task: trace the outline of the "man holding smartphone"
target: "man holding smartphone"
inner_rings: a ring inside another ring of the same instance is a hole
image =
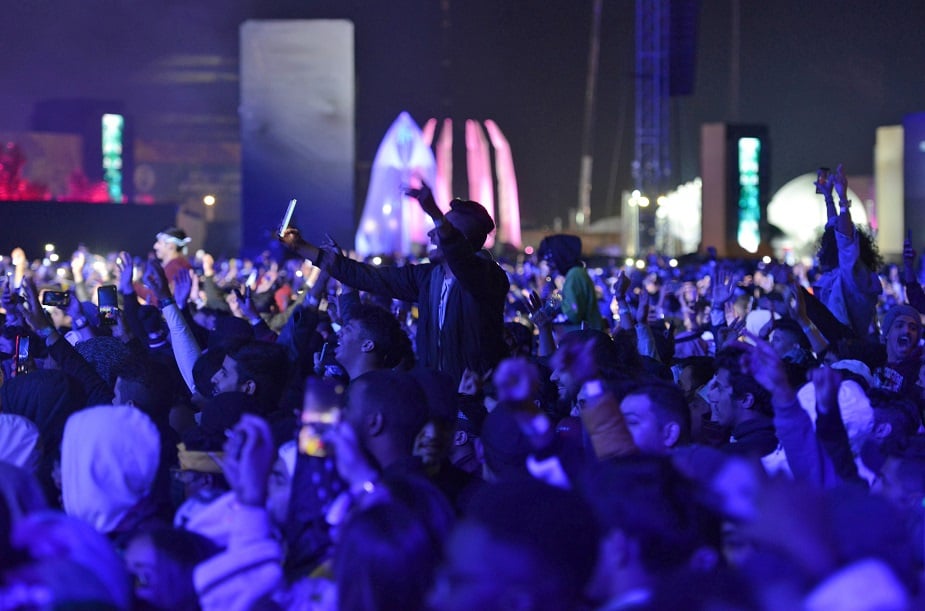
[[[279,239],[290,248],[328,272],[331,276],[349,286],[395,299],[418,303],[420,315],[416,337],[418,359],[423,366],[448,372],[457,384],[466,369],[483,374],[493,368],[506,354],[503,327],[503,313],[509,282],[505,273],[482,247],[494,224],[487,211],[477,202],[455,199],[448,214],[441,212],[427,184],[419,188],[409,188],[405,193],[419,201],[422,208],[433,220],[435,227],[429,234],[434,247],[430,254],[431,262],[397,267],[368,265],[348,259],[335,249],[321,249],[305,241],[297,229],[287,228]]]

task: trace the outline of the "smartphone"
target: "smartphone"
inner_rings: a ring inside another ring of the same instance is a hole
[[[297,203],[297,199],[291,199],[290,201],[279,230],[279,237],[283,237],[285,232],[288,228]]]
[[[340,421],[340,409],[335,406],[312,406],[303,409],[301,416],[301,426],[299,431],[298,440],[299,451],[303,454],[318,457],[325,457],[331,455],[331,445],[324,439]]]
[[[41,302],[43,306],[66,308],[70,302],[70,293],[67,291],[55,291],[47,290],[43,292]]]
[[[97,288],[98,304],[101,324],[111,326],[116,324],[116,312],[118,308],[117,286],[113,285],[104,285]]]
[[[30,339],[29,336],[16,336],[15,343],[14,365],[13,369],[14,375],[18,375],[27,373],[31,370],[29,358]]]
[[[823,186],[827,183],[831,170],[827,167],[819,167],[817,171],[816,193],[822,193]]]

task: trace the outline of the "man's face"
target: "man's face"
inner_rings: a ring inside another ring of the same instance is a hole
[[[886,344],[889,362],[898,362],[910,357],[918,344],[921,333],[921,325],[919,320],[907,315],[897,315],[889,330],[886,339]]]
[[[140,535],[131,540],[124,553],[125,566],[134,579],[134,587],[136,598],[149,604],[153,608],[178,608],[184,605],[184,597],[192,594],[191,587],[185,587],[169,577],[182,574],[183,570],[176,561],[171,559],[168,554],[159,553],[150,536]]]
[[[557,385],[559,399],[564,400],[570,400],[575,393],[572,392],[571,387],[573,384],[573,378],[566,368],[556,364],[555,356],[553,360],[554,368],[549,378]]]
[[[793,349],[799,345],[797,340],[792,333],[779,329],[775,329],[770,336],[770,343],[776,354],[782,358],[786,355]]]
[[[176,253],[176,247],[173,243],[167,242],[163,237],[158,237],[156,241],[153,245],[153,249],[158,260],[163,261],[167,260],[172,255]]]
[[[425,465],[434,466],[442,462],[448,453],[453,431],[432,421],[428,421],[416,437],[413,451],[413,455],[420,457]]]
[[[335,349],[335,357],[338,362],[345,365],[354,361],[363,351],[362,345],[367,339],[361,325],[354,320],[352,320],[342,327],[338,333],[338,343]]]
[[[239,380],[236,362],[230,356],[226,356],[221,367],[211,379],[213,386],[213,393],[216,395],[227,392],[243,391],[243,385]]]
[[[620,405],[627,426],[637,447],[641,452],[651,454],[663,454],[668,449],[665,444],[665,435],[659,423],[649,397],[643,394],[632,394],[625,397]]]
[[[719,369],[713,379],[709,384],[707,395],[711,408],[712,420],[724,426],[733,426],[736,422],[739,408],[738,403],[732,396],[733,391],[730,382],[730,372],[726,369]]]
[[[569,370],[567,360],[567,351],[561,346],[553,355],[551,360],[552,372],[549,379],[557,385],[559,398],[562,400],[571,400],[575,398],[580,388],[577,384],[575,379]]]
[[[483,526],[471,522],[464,521],[457,524],[446,543],[444,564],[438,570],[434,585],[428,598],[429,608],[435,611],[468,611],[475,609],[494,611],[510,608],[513,600],[522,600],[524,593],[528,597],[532,594],[530,585],[536,578],[531,575],[531,564],[528,552],[511,545],[495,541]]]
[[[428,258],[436,262],[443,261],[444,256],[440,246],[440,240],[437,227],[433,227],[427,234],[430,241],[430,246],[428,249]]]

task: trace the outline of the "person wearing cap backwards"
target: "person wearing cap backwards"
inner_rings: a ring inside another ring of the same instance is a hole
[[[156,241],[153,245],[155,255],[162,265],[172,290],[176,274],[182,270],[191,270],[192,266],[185,255],[187,246],[191,240],[183,230],[174,227],[170,227],[158,233]]]
[[[884,314],[881,326],[882,338],[886,348],[887,357],[886,364],[875,371],[875,385],[879,388],[915,397],[921,354],[919,344],[922,334],[921,314],[911,305],[900,304],[892,307]]]
[[[336,247],[319,248],[305,241],[297,229],[288,228],[280,239],[288,247],[330,273],[332,277],[352,287],[400,300],[418,303],[420,313],[416,337],[417,358],[422,365],[449,373],[457,384],[466,369],[483,374],[495,366],[506,354],[503,325],[503,313],[509,282],[505,273],[482,247],[494,224],[487,211],[478,202],[454,199],[445,215],[437,205],[428,185],[406,190],[407,195],[418,200],[424,211],[433,219],[435,227],[428,234],[434,247],[430,254],[430,262],[396,267],[367,265],[345,258]]]

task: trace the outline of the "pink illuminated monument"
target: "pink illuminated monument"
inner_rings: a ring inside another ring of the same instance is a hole
[[[408,254],[428,241],[427,234],[433,223],[421,211],[417,202],[403,195],[403,185],[418,186],[422,180],[432,186],[438,204],[445,212],[454,193],[452,182],[453,169],[452,162],[453,133],[451,119],[445,119],[437,136],[437,119],[429,119],[421,130],[407,112],[402,112],[386,132],[374,159],[364,210],[357,230],[355,248],[361,256],[384,254]],[[468,120],[465,127],[467,159],[468,197],[483,204],[497,224],[496,235],[490,236],[485,246],[490,248],[496,241],[521,247],[521,236],[518,191],[510,146],[497,124],[489,120],[484,123],[489,137],[477,121]],[[491,149],[495,154],[494,177],[492,172]]]

